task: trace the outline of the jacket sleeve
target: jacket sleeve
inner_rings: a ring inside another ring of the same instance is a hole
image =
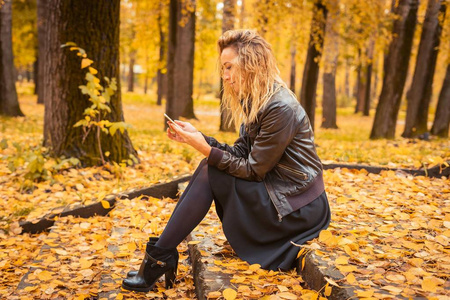
[[[239,135],[239,137],[235,142],[233,146],[223,143],[219,143],[215,138],[208,136],[207,136],[202,133],[206,141],[210,146],[232,154],[233,156],[240,157],[245,157],[248,155],[249,151],[247,143],[245,139],[246,135],[243,124],[242,126],[241,124]]]
[[[295,119],[296,117],[294,110],[287,105],[275,105],[266,109],[265,113],[261,116],[260,121],[261,127],[252,147],[248,157],[238,157],[231,152],[213,146],[211,153],[208,159],[208,163],[229,174],[236,177],[251,181],[260,181],[264,180],[266,174],[274,168],[281,158],[286,148],[293,139],[297,131]]]

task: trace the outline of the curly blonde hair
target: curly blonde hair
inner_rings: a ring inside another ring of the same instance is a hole
[[[223,89],[223,104],[231,110],[231,118],[230,122],[249,124],[257,121],[257,114],[269,101],[272,96],[282,87],[286,87],[280,76],[280,72],[277,66],[271,45],[258,34],[255,30],[243,29],[226,31],[218,40],[219,51],[221,56],[224,49],[230,47],[234,49],[238,54],[236,63],[238,80],[235,84],[239,84],[239,94],[226,82],[224,82]],[[221,77],[223,74],[223,67],[219,61]]]

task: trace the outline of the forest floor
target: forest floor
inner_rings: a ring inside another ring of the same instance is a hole
[[[109,269],[117,287],[130,265],[138,264],[148,235],[157,235],[162,231],[176,200],[171,199],[121,200],[108,216],[85,219],[69,217],[61,218],[50,233],[20,234],[19,221],[36,221],[51,211],[92,203],[112,194],[116,194],[170,180],[175,176],[192,173],[201,158],[194,150],[168,140],[162,131],[164,106],[156,106],[154,97],[130,93],[123,93],[125,120],[133,126],[130,135],[142,163],[130,168],[123,164],[106,167],[84,168],[71,167],[70,161],[57,161],[46,156],[48,150],[42,147],[43,116],[44,109],[30,93],[30,86],[19,87],[21,107],[26,116],[21,118],[1,118],[0,145],[0,298],[85,298],[109,287],[99,287],[99,274],[105,273],[103,258],[117,259]],[[324,175],[332,213],[332,222],[329,228],[304,249],[314,251],[345,276],[345,281],[337,284],[355,287],[359,298],[380,298],[387,297],[376,292],[380,288],[394,297],[399,295],[443,299],[450,297],[448,277],[450,273],[449,245],[450,231],[450,190],[447,178],[428,178],[389,171],[378,174],[343,169],[325,170]],[[353,108],[339,109],[338,120],[339,130],[320,129],[316,124],[315,139],[319,155],[324,162],[353,163],[414,169],[441,165],[450,159],[450,144],[448,139],[433,139],[429,141],[401,139],[372,141],[368,139],[373,118],[353,114]],[[234,285],[238,298],[246,298],[247,293],[255,292],[262,297],[277,299],[316,299],[317,293],[300,287],[301,279],[294,273],[276,274],[282,281],[272,280],[274,274],[249,266],[236,258],[219,266],[236,270]],[[199,130],[224,142],[232,143],[238,134],[218,132],[218,101],[212,96],[204,96],[194,104],[198,120],[191,121]],[[187,246],[183,243],[178,250],[182,253],[178,277],[180,281],[176,289],[166,291],[160,286],[151,296],[176,299],[193,297],[193,280],[186,253]],[[43,245],[64,245],[63,249],[54,251],[65,259],[57,261],[46,255],[29,279],[35,283],[23,294],[17,293],[16,288]],[[116,226],[129,230],[126,239],[117,240],[111,234],[111,229]],[[113,297],[139,298],[135,293],[118,293]],[[119,253],[111,253],[106,246],[116,243],[119,247]],[[233,293],[228,291],[223,297],[231,300]],[[397,130],[398,136],[403,128],[400,124]]]

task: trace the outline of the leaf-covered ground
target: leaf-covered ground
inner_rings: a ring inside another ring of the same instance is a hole
[[[134,167],[76,168],[70,166],[71,161],[58,161],[48,158],[42,145],[43,109],[23,87],[20,101],[26,118],[0,118],[0,298],[9,297],[36,256],[41,255],[43,263],[36,267],[30,279],[43,286],[38,288],[28,287],[31,297],[77,297],[98,292],[98,283],[107,268],[114,282],[110,287],[115,287],[131,265],[139,264],[143,243],[149,234],[161,232],[173,205],[173,200],[155,200],[145,201],[137,199],[121,201],[109,217],[99,217],[87,219],[65,218],[56,223],[55,234],[19,235],[18,220],[36,221],[50,211],[60,210],[64,207],[90,203],[108,195],[169,180],[175,176],[190,173],[195,169],[201,157],[191,149],[168,140],[163,133],[163,107],[156,106],[152,97],[133,94],[124,94],[125,119],[134,126],[130,134],[142,162]],[[333,215],[332,226],[310,247],[317,248],[330,265],[339,269],[347,276],[347,281],[337,284],[358,286],[362,296],[375,297],[375,287],[384,287],[387,293],[408,295],[448,297],[448,275],[450,271],[448,257],[449,224],[450,220],[448,179],[432,179],[388,172],[378,175],[342,170],[325,171],[325,177]],[[319,154],[324,162],[340,162],[414,168],[434,166],[450,159],[450,140],[412,141],[403,139],[371,141],[367,139],[373,119],[351,114],[351,109],[342,109],[338,118],[339,130],[316,129],[316,141]],[[205,97],[195,105],[198,121],[192,121],[202,131],[230,144],[236,137],[234,133],[218,133],[217,100]],[[252,274],[259,279],[266,278],[270,288],[262,292],[237,273],[236,292],[243,298],[245,286],[249,286],[252,292],[273,295],[284,292],[307,298],[316,295],[291,285],[270,280],[270,275],[255,269]],[[157,292],[171,298],[192,297],[192,280],[184,252],[178,278],[183,279],[176,290]],[[120,226],[129,230],[125,240],[115,240],[112,228]],[[47,253],[38,254],[43,245],[51,246],[57,244],[63,246],[49,249]],[[294,275],[284,274],[288,281],[298,282],[302,280]],[[120,246],[116,255],[107,248],[112,245]],[[400,124],[396,132],[400,133],[403,128]],[[181,245],[180,251],[186,250],[186,245]]]

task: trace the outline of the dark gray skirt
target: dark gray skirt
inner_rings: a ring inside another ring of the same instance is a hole
[[[262,268],[272,270],[288,270],[294,267],[297,254],[300,248],[290,243],[302,244],[318,236],[320,231],[328,227],[330,220],[330,210],[327,197],[325,192],[309,204],[286,216],[279,222],[277,212],[270,199],[263,182],[253,182],[240,179],[225,173],[210,165],[208,171],[211,188],[213,192],[217,213],[222,223],[224,233],[232,248],[240,258],[251,264],[260,264]]]

